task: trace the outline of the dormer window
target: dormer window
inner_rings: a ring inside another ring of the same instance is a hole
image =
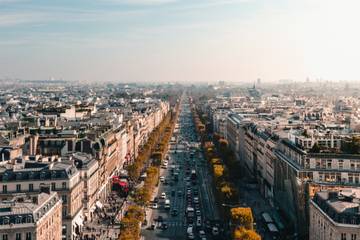
[[[28,215],[26,219],[27,224],[28,223],[31,223],[32,221],[32,216],[30,215]]]
[[[9,217],[4,217],[3,220],[4,225],[6,225],[10,223],[10,221]]]
[[[9,173],[5,172],[3,176],[3,180],[6,181],[7,181],[9,177]]]
[[[22,218],[21,216],[17,216],[15,220],[16,224],[21,224]]]

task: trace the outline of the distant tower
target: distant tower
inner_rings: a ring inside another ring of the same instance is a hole
[[[261,83],[261,79],[259,77],[257,80],[257,85],[260,85]]]

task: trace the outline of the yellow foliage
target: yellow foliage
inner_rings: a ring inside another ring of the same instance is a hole
[[[248,229],[252,229],[253,227],[253,217],[251,208],[243,208],[239,207],[237,208],[232,208],[231,211],[231,218],[233,222]]]
[[[218,164],[220,164],[220,159],[218,158],[213,158],[212,157],[211,162],[213,165]]]
[[[222,165],[218,164],[217,164],[213,166],[214,170],[214,174],[216,178],[218,178],[222,176],[223,176],[224,168]]]
[[[241,228],[236,228],[234,232],[234,239],[237,240],[261,240],[261,238],[256,232],[252,230],[248,230],[244,228],[240,227]]]
[[[227,184],[221,187],[221,192],[228,197],[231,197],[232,193],[232,188],[228,185]]]

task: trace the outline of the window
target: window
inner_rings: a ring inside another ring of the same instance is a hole
[[[56,183],[54,182],[52,183],[51,184],[51,190],[53,190],[53,192],[56,188]]]
[[[21,240],[21,233],[16,233],[16,240]]]
[[[3,234],[2,236],[2,240],[8,240],[8,235],[7,234]]]
[[[68,208],[64,207],[62,209],[62,216],[65,217],[67,216],[67,209]]]
[[[4,217],[3,220],[3,224],[6,225],[10,223],[10,221],[9,217]]]
[[[29,184],[29,191],[32,192],[33,190],[33,184]]]
[[[67,195],[62,195],[62,199],[63,203],[65,203],[66,205],[67,201]]]
[[[20,224],[22,220],[21,216],[17,216],[15,220],[16,224]]]
[[[32,237],[31,232],[27,232],[26,235],[26,240],[32,240]]]
[[[62,182],[62,188],[65,189],[66,189],[66,182]]]
[[[351,240],[356,240],[357,239],[357,235],[355,234],[351,234]]]
[[[16,191],[19,192],[21,191],[21,184],[17,184],[16,187]]]
[[[346,240],[346,233],[341,233],[341,240]]]
[[[7,185],[3,185],[3,193],[7,193]]]
[[[339,169],[343,169],[343,160],[339,160],[338,163]]]

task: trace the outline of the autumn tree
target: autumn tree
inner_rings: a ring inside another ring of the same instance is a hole
[[[238,227],[240,228],[236,228],[234,232],[234,239],[237,240],[261,240],[261,237],[256,232],[252,230],[248,230],[242,227]]]
[[[247,229],[253,229],[253,217],[251,208],[246,208],[238,207],[236,208],[232,208],[230,212],[231,212],[231,218],[232,222]]]
[[[214,174],[217,179],[223,176],[224,172],[224,168],[223,165],[219,164],[215,164],[217,165],[213,165]]]

